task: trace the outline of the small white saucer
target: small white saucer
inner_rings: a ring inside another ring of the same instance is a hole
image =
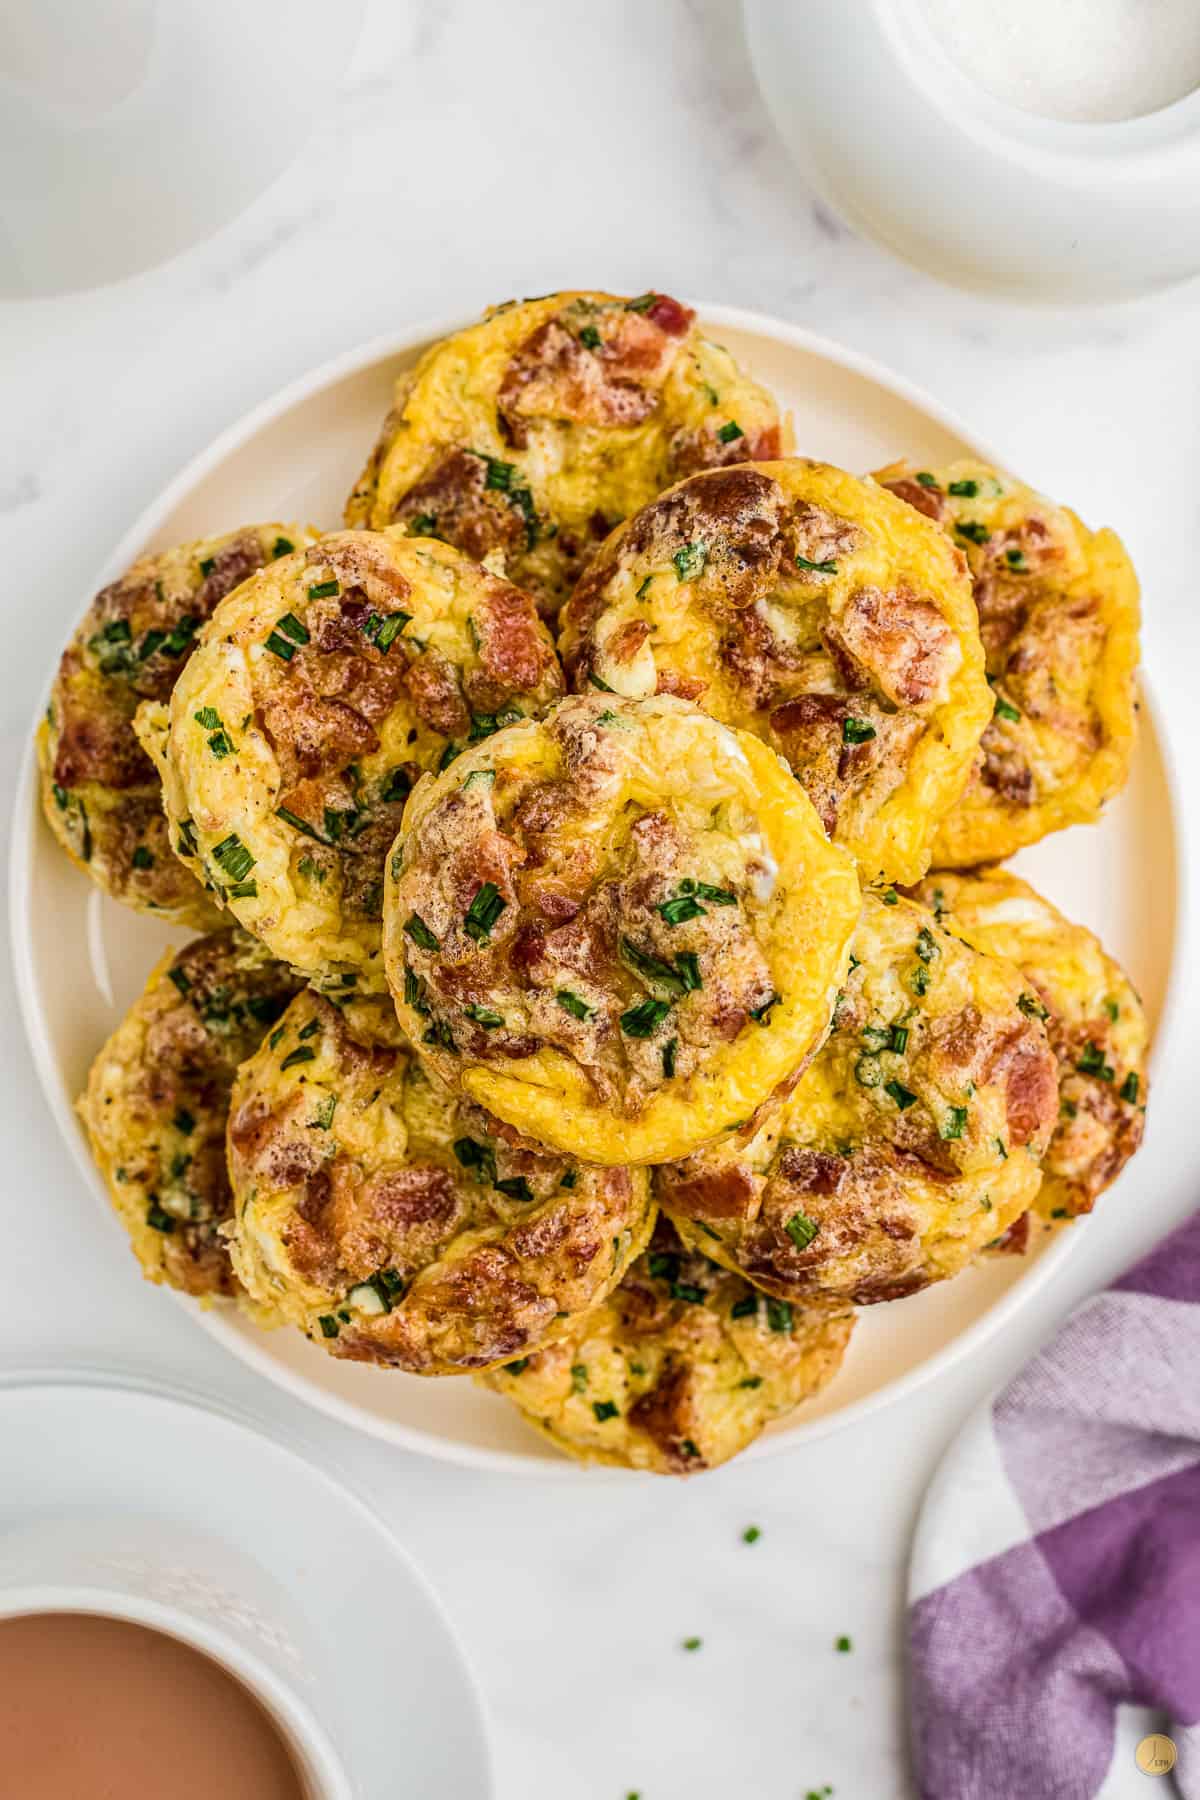
[[[0,1429],[5,1475],[0,1491],[0,1536],[35,1522],[102,1514],[178,1528],[182,1537],[202,1531],[239,1551],[284,1589],[328,1655],[319,1663],[321,1723],[341,1755],[355,1800],[390,1800],[408,1790],[430,1800],[487,1800],[495,1792],[481,1700],[459,1645],[426,1580],[368,1506],[312,1464],[241,1419],[177,1390],[136,1385],[106,1374],[82,1378],[73,1371],[0,1378]]]

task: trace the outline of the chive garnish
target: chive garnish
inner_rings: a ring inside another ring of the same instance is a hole
[[[235,882],[245,878],[256,864],[256,859],[236,834],[231,834],[214,847],[212,854],[214,859]]]
[[[339,582],[334,579],[310,585],[308,589],[308,598],[314,600],[336,596],[340,590]]]
[[[820,1228],[818,1222],[810,1218],[800,1210],[785,1222],[785,1230],[797,1249],[802,1251],[810,1244],[818,1234]]]
[[[580,343],[586,348],[597,351],[601,346],[602,340],[600,334],[595,326],[589,324],[582,327],[578,334]]]
[[[307,821],[286,807],[281,806],[276,808],[276,816],[306,836],[320,843],[326,842],[319,831]]]
[[[890,906],[896,906],[899,901],[899,897],[894,886],[890,886],[882,891],[881,898],[883,904]]]
[[[439,940],[414,910],[405,923],[403,930],[418,946],[429,952],[437,951],[440,947]]]
[[[530,1359],[529,1357],[523,1357],[517,1359],[509,1364],[503,1365],[504,1372],[508,1373],[513,1376],[520,1375],[528,1366]]]
[[[612,694],[616,691],[600,677],[593,672],[589,672],[588,677],[589,684],[596,689],[605,693]]]
[[[620,1029],[628,1036],[640,1039],[649,1038],[666,1017],[670,1010],[669,1003],[647,997],[619,1017]]]
[[[679,995],[701,985],[698,966],[694,954],[681,955],[674,965],[641,949],[627,937],[621,937],[619,947],[622,958],[647,982],[667,989],[670,993]],[[686,961],[695,967],[686,971],[681,967]]]
[[[918,933],[915,944],[916,952],[922,962],[929,963],[940,953],[937,944],[928,928],[922,927]]]
[[[869,721],[847,717],[843,722],[842,740],[847,744],[856,745],[875,739],[876,729]]]
[[[944,1141],[951,1141],[963,1138],[969,1113],[967,1107],[950,1107],[945,1117],[939,1126],[939,1137]]]
[[[884,1090],[893,1100],[900,1111],[905,1111],[916,1102],[917,1096],[897,1081],[893,1079],[884,1083]]]
[[[887,1047],[894,1053],[902,1055],[906,1052],[909,1034],[909,1027],[895,1024],[889,1027]]]
[[[195,1127],[195,1118],[186,1108],[179,1108],[175,1114],[172,1121],[174,1127],[184,1135],[190,1135]]]
[[[491,1029],[502,1026],[504,1022],[502,1015],[487,1007],[471,1002],[464,1007],[465,1014],[475,1022],[486,1028]]]
[[[698,902],[694,896],[681,894],[658,904],[656,909],[668,925],[675,926],[695,918],[706,916],[705,910]]]
[[[149,1201],[146,1214],[146,1222],[153,1229],[167,1235],[173,1233],[175,1226],[175,1221],[170,1214],[165,1211],[159,1203],[156,1197],[152,1196]]]
[[[1114,1077],[1114,1068],[1106,1062],[1103,1049],[1093,1042],[1088,1042],[1081,1053],[1077,1065],[1079,1071],[1086,1074],[1093,1074],[1106,1081],[1112,1081]]]
[[[950,496],[972,498],[977,497],[979,490],[978,483],[972,479],[964,479],[948,483],[947,491]]]
[[[493,1184],[496,1190],[510,1198],[526,1203],[532,1202],[535,1197],[527,1179],[521,1176],[495,1180]]]
[[[470,905],[464,918],[464,931],[477,943],[488,942],[494,925],[507,905],[494,883],[485,882],[480,887]]]
[[[593,1015],[596,1009],[572,991],[564,988],[556,991],[555,998],[558,1005],[565,1011],[578,1020],[585,1021]]]
[[[320,1019],[312,1019],[296,1033],[299,1041],[306,1041],[318,1033],[321,1028]]]
[[[797,567],[805,571],[831,575],[836,574],[838,566],[836,560],[813,561],[797,554],[795,560]]]
[[[469,1137],[462,1137],[453,1143],[454,1154],[462,1167],[476,1171],[477,1180],[494,1185],[496,1181],[495,1151],[489,1146]]]
[[[673,1037],[663,1046],[662,1055],[663,1074],[665,1079],[671,1079],[675,1076],[678,1039]]]
[[[1119,1096],[1121,1100],[1129,1104],[1137,1104],[1139,1089],[1139,1075],[1132,1070],[1126,1076],[1119,1090]]]
[[[842,1654],[849,1653],[852,1649],[852,1639],[847,1635],[842,1635],[837,1638],[835,1642],[835,1648],[837,1652]],[[974,491],[975,483],[965,484],[963,485],[969,485]],[[950,492],[953,492],[955,484],[952,484]]]
[[[339,1334],[340,1327],[336,1318],[332,1315],[319,1315],[317,1322],[324,1337],[328,1339],[336,1338]]]
[[[154,865],[154,857],[145,845],[138,845],[132,854],[131,861],[132,867],[139,870],[150,870]]]
[[[280,1065],[281,1071],[285,1071],[295,1066],[315,1060],[316,1052],[310,1045],[300,1045],[286,1056]]]
[[[707,557],[707,548],[703,542],[697,540],[681,547],[671,558],[680,582],[688,581],[699,575],[703,570]]]
[[[765,1025],[769,1024],[769,1017],[773,1008],[781,1002],[781,997],[777,992],[773,992],[769,998],[758,1007],[750,1009],[749,1016],[759,1024]]]
[[[731,1308],[730,1318],[739,1319],[756,1315],[758,1310],[758,1296],[753,1293],[748,1293],[734,1302]]]
[[[751,1545],[758,1541],[762,1534],[760,1529],[756,1526],[748,1526],[742,1533],[742,1541],[747,1544]]]
[[[211,706],[206,705],[194,713],[194,720],[206,730],[212,730],[220,728],[223,722],[217,710]]]
[[[1021,715],[1020,711],[1001,695],[996,694],[994,704],[994,712],[996,716],[1010,722],[1019,722]]]
[[[226,897],[233,898],[243,898],[258,897],[257,879],[252,878],[247,880],[240,881],[227,886],[224,891]]]
[[[295,546],[292,541],[283,535],[276,537],[272,549],[272,558],[276,559],[293,551]]]
[[[989,542],[990,534],[982,523],[975,521],[959,521],[954,527],[956,535],[973,544],[981,546]]]
[[[790,1302],[767,1296],[767,1316],[770,1329],[777,1332],[791,1331],[793,1324],[793,1314]]]
[[[338,1102],[338,1097],[334,1095],[328,1095],[319,1106],[313,1120],[314,1127],[319,1129],[326,1130],[330,1129]]]
[[[1049,1012],[1045,1006],[1035,995],[1026,992],[1019,996],[1017,1004],[1020,1011],[1028,1016],[1044,1022],[1049,1018]]]
[[[702,1304],[706,1297],[705,1291],[697,1285],[676,1281],[671,1284],[671,1297],[689,1304]]]
[[[918,471],[915,477],[917,483],[927,488],[935,488],[939,485],[934,475],[927,471]]]
[[[593,1402],[593,1412],[598,1422],[605,1422],[618,1416],[618,1407],[611,1401]]]
[[[273,654],[284,662],[290,662],[295,654],[295,646],[284,637],[277,630],[272,630],[265,640],[265,649]]]
[[[735,441],[745,435],[742,429],[736,422],[731,420],[720,427],[716,434],[718,441],[725,444]]]

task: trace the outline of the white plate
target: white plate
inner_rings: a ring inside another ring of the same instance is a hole
[[[213,1538],[248,1557],[290,1598],[315,1647],[312,1672],[321,1722],[343,1758],[351,1792],[362,1800],[381,1800],[406,1790],[406,1772],[421,1771],[412,1791],[446,1800],[489,1800],[494,1788],[481,1699],[458,1642],[427,1581],[365,1502],[250,1422],[179,1391],[130,1384],[120,1377],[49,1372],[0,1380],[0,1428],[5,1474],[0,1500],[0,1533],[73,1517],[145,1518],[183,1537]]]
[[[226,432],[178,477],[121,542],[96,587],[141,553],[262,517],[295,518],[333,527],[389,402],[393,380],[434,338],[464,323],[454,318],[367,345],[295,384]],[[139,989],[168,936],[162,926],[113,905],[73,870],[40,818],[32,757],[19,786],[13,848],[11,904],[18,989],[37,1068],[55,1116],[93,1189],[103,1192],[72,1108],[95,1052]],[[1162,1022],[1174,952],[1177,904],[1175,824],[1160,727],[1148,707],[1130,784],[1098,827],[1072,829],[1023,854],[1015,864],[1072,916],[1096,928],[1139,985],[1154,1026]],[[920,391],[868,360],[793,326],[734,310],[700,305],[703,322],[792,410],[800,450],[861,471],[906,454],[933,464],[966,454],[1002,461]],[[200,1310],[184,1301],[200,1324],[242,1359],[313,1406],[404,1446],[463,1463],[517,1470],[575,1470],[522,1424],[514,1409],[469,1381],[429,1381],[334,1360],[295,1332],[259,1333],[230,1310]],[[1031,1258],[1001,1258],[905,1301],[865,1310],[841,1373],[814,1403],[767,1433],[749,1454],[762,1456],[856,1418],[935,1376],[1022,1305],[1083,1232],[1104,1228],[1100,1215]]]

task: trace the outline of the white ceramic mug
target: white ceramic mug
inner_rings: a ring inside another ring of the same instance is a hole
[[[355,1800],[343,1764],[319,1715],[316,1645],[310,1644],[311,1630],[282,1587],[252,1560],[216,1539],[166,1526],[152,1518],[83,1514],[11,1530],[0,1538],[0,1621],[36,1614],[94,1614],[138,1625],[178,1640],[210,1659],[248,1690],[275,1723],[311,1800]]]

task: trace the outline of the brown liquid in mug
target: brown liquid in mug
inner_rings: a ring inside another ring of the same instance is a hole
[[[56,1612],[0,1621],[0,1790],[21,1800],[230,1800],[306,1800],[307,1789],[276,1727],[255,1697],[213,1661],[173,1638],[122,1620]]]

